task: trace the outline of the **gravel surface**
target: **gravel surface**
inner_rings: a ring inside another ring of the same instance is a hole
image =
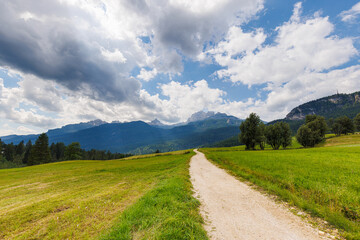
[[[190,174],[196,197],[200,200],[201,204],[200,211],[206,223],[205,228],[210,238],[218,240],[246,239],[253,240],[258,239],[290,240],[310,239],[308,240],[327,239],[320,231],[313,228],[299,217],[290,212],[287,208],[252,188],[244,183],[239,181],[222,169],[209,162],[204,155],[204,154],[195,150],[197,154],[192,157],[190,165]]]

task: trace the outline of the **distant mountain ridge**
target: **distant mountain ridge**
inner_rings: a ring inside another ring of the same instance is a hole
[[[306,115],[312,115],[314,114],[323,116],[327,119],[340,117],[343,116],[347,116],[350,118],[354,118],[360,111],[360,91],[349,94],[337,94],[325,97],[302,104],[296,107],[289,112],[284,119],[280,119],[274,120],[266,124],[273,124],[277,122],[281,121],[285,122],[289,124],[293,135],[295,135],[298,129],[305,121]],[[235,135],[227,139],[212,144],[206,145],[209,147],[226,147],[239,145],[238,136]]]
[[[304,123],[306,115],[314,115],[314,114],[322,116],[326,119],[334,118],[333,119],[343,116],[346,116],[352,119],[360,112],[360,91],[349,94],[336,94],[308,102],[300,105],[296,107],[289,112],[284,119],[278,119],[268,123],[272,124],[279,121],[283,121],[289,123],[291,129],[294,135],[300,126]]]
[[[187,122],[180,125],[165,125],[156,119],[150,123],[146,123],[142,121],[136,121],[124,123],[115,122],[109,123],[99,120],[83,123],[67,125],[61,128],[49,130],[48,133],[50,143],[63,142],[67,145],[73,142],[79,142],[82,148],[88,150],[92,149],[105,150],[109,150],[113,152],[132,153],[147,153],[156,151],[158,149],[161,151],[168,151],[198,147],[223,140],[239,132],[239,126],[242,121],[241,119],[221,113],[206,114],[196,113],[198,117],[190,118]],[[13,135],[0,138],[6,143],[12,142],[16,144],[23,140],[26,142],[30,139],[33,143],[39,135],[28,135],[22,136]]]
[[[77,132],[77,131],[85,129],[95,127],[104,124],[108,123],[99,119],[97,119],[92,121],[87,122],[83,122],[76,124],[72,124],[66,125],[60,128],[56,129],[49,130],[47,133],[48,136],[52,136],[61,135],[61,134]]]
[[[323,116],[326,118],[335,118],[341,116],[347,116],[351,118],[355,117],[360,111],[360,92],[355,92],[351,94],[337,94],[330,96],[311,101],[303,104],[293,109],[286,115],[285,120],[304,120],[306,115],[312,115],[314,114]]]

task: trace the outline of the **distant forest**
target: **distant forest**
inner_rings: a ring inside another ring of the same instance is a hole
[[[16,145],[12,143],[6,144],[0,140],[0,169],[5,168],[10,168],[28,166],[46,163],[73,160],[107,160],[124,158],[133,155],[131,154],[113,153],[109,151],[92,149],[87,151],[81,148],[80,143],[74,142],[66,146],[63,142],[53,143],[49,146],[48,136],[44,133],[37,138],[34,144],[29,140],[26,144],[22,141]]]

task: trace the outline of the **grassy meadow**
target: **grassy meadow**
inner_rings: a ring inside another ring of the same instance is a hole
[[[202,227],[202,220],[198,212],[199,202],[193,198],[188,173],[189,158],[194,154],[189,151],[181,151],[174,154],[160,154],[128,159],[104,161],[68,161],[21,168],[0,170],[0,239],[208,239]]]
[[[243,146],[228,148],[215,148],[201,149],[211,161],[215,163],[241,179],[245,179],[259,186],[270,193],[280,196],[280,198],[309,212],[315,216],[321,217],[338,228],[342,230],[344,236],[348,239],[360,239],[360,135],[349,135],[345,136],[329,138],[322,147],[302,149],[251,151],[245,151]]]

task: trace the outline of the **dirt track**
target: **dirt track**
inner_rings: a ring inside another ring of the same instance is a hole
[[[201,213],[206,223],[205,227],[211,239],[221,240],[244,239],[254,240],[257,239],[292,240],[309,239],[309,240],[328,239],[321,235],[314,229],[303,221],[300,217],[296,216],[283,206],[274,202],[274,201],[231,176],[222,169],[218,168],[207,160],[204,154],[195,150],[197,154],[191,158],[190,169],[191,180],[195,191],[195,196],[201,201]]]

